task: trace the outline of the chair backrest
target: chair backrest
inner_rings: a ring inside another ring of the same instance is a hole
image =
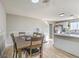
[[[34,44],[34,45],[40,45],[42,46],[43,44],[44,37],[42,36],[40,37],[32,37],[31,40],[31,46]],[[35,44],[32,42],[35,41],[37,42]]]
[[[42,33],[34,32],[33,35],[33,37],[42,37]]]
[[[34,48],[41,47],[43,46],[43,37],[32,37],[31,42],[30,48],[31,47],[36,47]],[[34,40],[35,42],[36,43],[33,42]]]
[[[26,33],[24,32],[19,32],[19,36],[25,36]]]
[[[12,33],[11,36],[13,43],[14,49],[18,50],[17,49],[17,45],[15,40],[14,33]]]

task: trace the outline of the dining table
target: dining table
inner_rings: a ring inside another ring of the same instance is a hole
[[[31,46],[31,38],[35,38],[32,36],[17,36],[16,35],[15,40],[17,44],[17,49],[20,49],[18,50],[22,49],[27,48]],[[41,41],[39,40],[34,40],[36,41],[32,41],[32,45],[41,44]],[[21,57],[21,53],[19,53],[19,57]]]
[[[15,37],[15,40],[17,44],[17,48],[25,48],[25,47],[29,47],[31,43],[31,38],[35,38],[31,36],[25,36],[26,38],[22,38],[18,36],[16,37]],[[41,41],[40,40],[34,40],[32,41],[32,45],[41,44]],[[23,35],[22,37],[24,37]],[[27,39],[26,39],[27,38]]]

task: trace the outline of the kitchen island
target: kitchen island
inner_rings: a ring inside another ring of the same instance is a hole
[[[79,57],[79,35],[75,34],[60,33],[58,34],[59,33],[55,33],[54,36],[54,47],[55,47],[69,53],[78,57]]]

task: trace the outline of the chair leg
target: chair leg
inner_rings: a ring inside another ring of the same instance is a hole
[[[29,52],[25,51],[25,57],[27,58],[29,54],[27,53]]]
[[[13,52],[13,59],[14,57],[17,58],[17,51],[15,49]]]
[[[42,47],[40,47],[40,57],[41,59],[43,54],[42,53]]]
[[[30,57],[32,57],[32,48],[30,48]]]
[[[15,57],[17,58],[17,52],[18,54],[17,50],[16,53]]]
[[[15,49],[13,52],[13,59],[15,54]]]
[[[19,57],[20,58],[22,58],[22,51],[20,50],[18,51]]]

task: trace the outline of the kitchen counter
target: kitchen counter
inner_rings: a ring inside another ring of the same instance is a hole
[[[68,34],[64,33],[58,34],[59,33],[54,33],[54,47],[55,47],[64,51],[71,54],[76,56],[79,57],[79,35],[73,34]]]
[[[79,35],[77,34],[72,34],[60,33],[54,33],[54,35],[61,36],[65,36],[70,37],[79,38]]]

